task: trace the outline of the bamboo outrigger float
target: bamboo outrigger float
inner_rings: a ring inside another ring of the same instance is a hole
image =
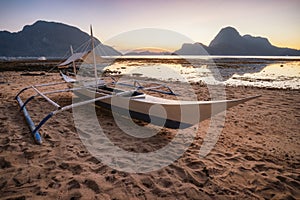
[[[138,81],[134,81],[134,83],[130,84],[123,82],[118,82],[112,77],[112,81],[107,83],[104,79],[98,78],[97,74],[96,59],[95,53],[93,47],[92,53],[94,65],[94,76],[93,81],[89,80],[82,85],[72,88],[66,87],[65,89],[41,92],[40,88],[56,85],[75,83],[80,82],[68,76],[61,72],[61,75],[64,81],[60,82],[36,85],[27,87],[21,90],[15,97],[25,117],[26,121],[37,144],[42,144],[42,139],[39,130],[49,119],[58,113],[80,106],[83,106],[91,103],[95,103],[100,106],[107,108],[123,116],[144,121],[156,125],[169,128],[178,129],[182,129],[190,127],[227,109],[260,96],[253,96],[241,99],[210,101],[179,101],[156,97],[145,93],[145,91],[150,91],[167,95],[176,95],[169,87],[163,84],[152,83],[150,86],[145,86]],[[36,125],[31,118],[26,108],[29,102],[36,97],[41,97],[56,108],[47,115]],[[85,97],[84,101],[78,102],[65,106],[61,106],[47,95],[64,92],[71,92],[80,97]],[[84,53],[73,54],[64,64],[73,63],[73,68],[75,71],[74,62],[76,58],[81,58],[87,54]],[[27,90],[32,90],[36,93],[23,101],[20,96]],[[116,85],[126,86],[129,90],[114,89]],[[156,107],[156,112],[150,112],[152,107]],[[93,42],[92,30],[91,28],[91,39]],[[192,115],[196,110],[197,116]],[[163,116],[161,112],[165,112]]]

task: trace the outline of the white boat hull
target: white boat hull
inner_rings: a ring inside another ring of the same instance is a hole
[[[164,99],[141,93],[141,94],[130,97],[116,96],[105,98],[95,102],[98,105],[105,108],[110,109],[114,112],[126,117],[141,120],[156,125],[176,129],[182,129],[190,127],[223,111],[227,109],[260,96],[254,96],[240,99],[216,101],[181,101]],[[94,91],[85,89],[84,90],[76,91],[75,95],[86,98],[93,98],[102,96]]]

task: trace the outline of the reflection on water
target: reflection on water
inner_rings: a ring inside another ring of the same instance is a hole
[[[300,62],[293,61],[295,62],[276,63],[270,64],[265,67],[260,71],[255,73],[246,73],[242,75],[235,74],[229,79],[225,83],[229,85],[240,85],[260,87],[276,88],[293,89],[300,89]]]
[[[192,65],[183,67],[181,64],[171,63],[167,64],[163,63],[141,63],[137,62],[137,63],[134,62],[127,65],[124,65],[124,63],[116,63],[106,68],[113,72],[117,72],[131,76],[137,76],[150,78],[162,80],[167,81],[181,81],[184,79],[191,81],[194,78],[196,69],[191,66]],[[204,69],[203,72],[209,70],[205,70],[203,65],[203,67],[199,68],[200,69]]]
[[[214,81],[217,83],[222,82],[228,85],[241,86],[239,85],[249,86],[275,88],[296,89],[300,89],[300,61],[292,61],[288,59],[275,59],[233,58],[201,59],[172,59],[168,58],[134,59],[125,59],[117,60],[117,61],[104,69],[108,70],[114,74],[122,74],[134,77],[141,77],[157,79],[167,81],[184,82],[188,81],[193,82],[197,82],[202,81],[208,83],[209,78],[213,77]]]

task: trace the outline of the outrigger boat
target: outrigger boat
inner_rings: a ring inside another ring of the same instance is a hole
[[[64,89],[45,92],[41,92],[40,88],[56,85],[65,84],[72,84],[80,82],[61,72],[61,75],[64,81],[61,82],[35,85],[24,88],[15,97],[22,111],[29,126],[36,143],[41,144],[42,140],[39,130],[50,118],[58,113],[80,106],[94,103],[102,107],[107,108],[123,116],[139,120],[156,125],[168,128],[177,129],[184,129],[190,127],[223,111],[237,105],[258,97],[260,96],[253,96],[240,99],[211,101],[181,101],[162,98],[147,94],[147,91],[158,93],[162,93],[166,95],[176,95],[171,88],[163,84],[152,83],[150,86],[145,86],[139,81],[135,80],[133,84],[129,84],[125,82],[118,82],[112,77],[112,81],[108,82],[102,78],[98,78],[96,65],[94,61],[95,78],[92,82],[86,81],[82,84],[76,87],[68,87]],[[36,125],[32,120],[25,106],[36,97],[42,97],[56,108],[47,115]],[[59,104],[48,97],[49,95],[63,92],[71,92],[80,97],[84,97],[85,100],[65,106],[60,106]],[[31,96],[24,101],[20,97],[25,90],[34,90],[36,94]],[[116,85],[121,85],[132,89],[126,90],[116,89]],[[91,51],[93,58],[96,60],[94,51]],[[196,111],[197,116],[190,114]],[[71,63],[75,59],[69,59]],[[91,38],[93,38],[91,30]]]

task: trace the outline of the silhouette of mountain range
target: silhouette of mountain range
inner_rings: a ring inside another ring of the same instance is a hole
[[[0,56],[14,57],[19,56],[23,56],[38,57],[42,56],[49,57],[63,57],[68,52],[70,52],[70,46],[71,44],[74,50],[90,39],[90,35],[86,33],[75,27],[60,23],[54,22],[38,21],[33,24],[24,26],[23,30],[19,32],[13,33],[6,31],[0,31]],[[120,53],[111,47],[103,44],[97,39],[95,39],[95,45],[100,45],[101,52],[99,53],[102,55],[122,55]]]
[[[125,53],[124,55],[169,55],[173,54],[171,52],[163,51],[159,52],[148,50],[144,51],[133,51]]]
[[[38,21],[33,24],[24,26],[22,31],[13,33],[6,31],[0,31],[0,56],[13,57],[22,56],[39,57],[43,56],[48,57],[63,57],[69,51],[71,44],[74,50],[90,39],[90,35],[75,27],[60,23],[54,22]],[[171,54],[186,55],[241,55],[274,56],[300,56],[300,50],[297,50],[289,48],[282,48],[274,46],[269,42],[267,38],[259,37],[254,37],[250,35],[241,36],[235,28],[231,27],[227,27],[222,29],[210,43],[209,46],[197,42],[193,44],[189,43],[183,44],[181,48]],[[102,44],[97,38],[96,43],[100,49],[99,53],[103,56],[113,56],[122,55],[122,54],[110,46]],[[146,52],[129,52],[128,55],[166,55],[170,53],[166,52],[156,53],[158,52],[144,51]]]
[[[300,56],[300,50],[293,49],[289,48],[282,48],[274,46],[269,42],[267,38],[259,37],[254,37],[250,35],[246,35],[242,36],[239,33],[235,28],[231,27],[226,27],[221,30],[214,39],[210,42],[209,46],[204,45],[200,43],[189,44],[185,43],[180,49],[175,51],[173,54],[184,55],[242,55],[265,56]]]

